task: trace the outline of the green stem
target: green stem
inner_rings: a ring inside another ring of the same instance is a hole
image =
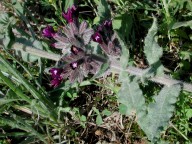
[[[172,85],[173,84],[179,83],[183,86],[183,90],[190,92],[192,92],[192,84],[177,80],[173,79],[166,75],[165,75],[161,77],[154,77],[148,80],[155,82],[156,83],[162,84],[168,86]],[[124,68],[123,70],[119,61],[114,61],[112,63],[111,61],[111,69],[109,70],[117,73],[121,73],[119,72],[125,71],[133,75],[140,76],[144,75],[145,69],[138,69],[140,68],[128,66],[124,71]],[[54,54],[41,50],[30,47],[27,46],[25,49],[21,49],[24,51],[37,56],[44,58],[50,59],[56,61],[58,61],[61,57],[60,55]],[[19,43],[15,43],[13,46],[14,49],[17,49],[17,45],[23,45]]]

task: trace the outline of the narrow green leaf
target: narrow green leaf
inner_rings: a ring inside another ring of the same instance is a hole
[[[144,48],[144,52],[146,56],[147,60],[149,64],[150,65],[151,65],[157,62],[161,57],[163,53],[163,50],[162,49],[158,44],[155,39],[155,36],[157,32],[158,27],[157,26],[157,19],[154,17],[153,23],[150,29],[149,30],[144,42],[145,44]]]
[[[64,1],[64,11],[67,12],[67,9],[73,5],[74,4],[74,0],[68,0]]]
[[[168,123],[173,114],[174,110],[174,105],[176,102],[179,95],[181,89],[180,85],[173,85],[169,87],[165,86],[164,87],[160,92],[159,95],[154,97],[155,102],[149,104],[147,111],[147,115],[144,116],[139,119],[138,118],[138,123],[145,133],[147,135],[148,139],[154,142],[158,141],[160,137],[160,133],[164,130],[167,125],[168,127]]]
[[[187,27],[188,26],[192,28],[192,20],[188,21],[178,22],[174,23],[174,25],[170,28],[172,29],[176,29],[182,27]]]
[[[8,125],[9,126],[13,128],[17,128],[25,131],[29,133],[30,133],[38,138],[45,143],[48,143],[45,141],[45,137],[34,129],[31,125],[27,123],[21,118],[15,115],[14,118],[14,119],[3,118],[3,116],[0,120],[0,124]]]
[[[31,135],[31,134],[24,132],[11,132],[9,133],[3,133],[5,134],[1,133],[0,132],[0,137],[4,138],[7,137],[18,137],[16,138],[21,137],[25,137]],[[1,144],[1,143],[0,142],[0,144]]]
[[[3,74],[0,70],[0,77],[5,83],[6,84],[11,88],[9,89],[11,89],[21,98],[27,102],[30,103],[31,101],[29,97],[23,93],[21,89],[16,87],[16,86],[10,79],[3,75]]]
[[[35,143],[37,140],[35,136],[29,136],[31,135],[27,136],[24,140],[19,143],[20,144],[26,144]],[[25,136],[26,136],[26,135],[25,134]]]
[[[53,103],[50,101],[48,97],[45,97],[45,95],[43,95],[32,85],[25,79],[24,78],[20,73],[18,70],[14,69],[6,59],[0,54],[0,61],[6,66],[7,70],[11,73],[17,78],[18,78],[25,87],[25,88],[29,90],[29,91],[33,96],[36,99],[40,100],[40,103],[41,105],[50,116],[54,121],[58,121],[56,120],[57,115],[55,111]],[[11,85],[9,85],[12,90],[16,93],[17,92],[24,98],[25,98],[26,101],[28,101],[28,99],[25,95],[24,96],[22,92],[17,90],[14,85],[14,84],[10,82],[11,81],[0,72],[1,76],[0,77],[2,77],[8,82],[6,83]]]
[[[3,104],[7,104],[11,102],[18,101],[18,99],[10,99],[0,98],[0,106],[5,105]]]

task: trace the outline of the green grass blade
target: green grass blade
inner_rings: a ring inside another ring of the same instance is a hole
[[[3,116],[0,120],[0,124],[11,126],[13,128],[17,128],[27,132],[35,136],[41,140],[42,142],[47,143],[45,140],[45,137],[34,129],[32,126],[27,123],[17,116],[14,116],[14,119],[3,118]]]
[[[49,112],[51,118],[55,121],[57,121],[57,115],[55,111],[54,104],[46,97],[40,93],[39,92],[38,90],[25,79],[24,78],[20,73],[18,70],[14,69],[6,59],[0,54],[0,61],[5,65],[9,72],[11,72],[14,76],[18,78],[28,91],[32,94],[34,98],[40,100],[42,107],[48,112]],[[14,92],[14,90],[22,96],[22,97],[26,99],[26,97],[22,95],[23,94],[19,91],[15,90],[15,86],[11,85],[10,81],[4,77],[5,80],[9,83],[13,90]],[[0,73],[2,74],[1,76],[3,77],[2,75],[4,74]]]
[[[10,87],[10,89],[11,89],[21,98],[27,102],[30,103],[31,101],[31,100],[28,96],[23,93],[21,89],[15,86],[15,85],[10,79],[3,75],[3,74],[0,70],[0,78],[6,83],[4,84],[8,84],[6,85]]]

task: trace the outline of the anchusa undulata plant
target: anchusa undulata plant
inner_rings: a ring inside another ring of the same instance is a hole
[[[96,31],[88,27],[88,23],[86,21],[78,22],[78,16],[77,7],[73,5],[71,8],[68,8],[67,12],[63,12],[62,14],[68,24],[65,26],[59,27],[56,33],[52,26],[47,26],[43,31],[43,36],[56,40],[54,41],[56,42],[51,45],[56,48],[61,49],[62,53],[62,57],[57,63],[55,68],[51,68],[49,71],[51,75],[52,80],[51,81],[51,86],[56,87],[60,84],[63,80],[68,78],[71,83],[76,82],[74,81],[82,82],[84,78],[90,74],[94,75],[98,73],[102,64],[109,61],[108,59],[102,55],[98,55],[98,54],[93,52],[91,48],[91,40],[97,42],[104,53],[102,53],[108,57],[113,56],[120,56],[121,50],[112,28],[112,22],[109,20],[104,21],[102,24],[97,27]]]

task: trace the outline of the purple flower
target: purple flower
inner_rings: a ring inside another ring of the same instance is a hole
[[[51,68],[49,71],[51,74],[52,79],[60,77],[61,73],[62,73],[62,69],[56,68]]]
[[[71,8],[68,8],[67,12],[63,12],[62,15],[67,21],[69,23],[74,22],[74,18],[77,10],[77,7],[74,5],[73,4]]]
[[[44,37],[48,37],[49,38],[53,37],[53,36],[55,33],[54,29],[53,28],[53,27],[48,25],[47,27],[43,29],[42,34]]]
[[[92,36],[93,41],[98,42],[100,44],[104,43],[103,42],[102,37],[99,32],[95,32]]]
[[[52,68],[48,71],[51,73],[51,78],[52,78],[51,82],[51,86],[56,87],[61,83],[62,79],[61,75],[62,71],[62,69],[56,68]]]
[[[77,68],[78,67],[78,63],[76,62],[74,62],[69,65],[71,66],[73,70]]]
[[[51,81],[51,86],[55,88],[56,87],[61,83],[62,79],[54,79],[52,80]]]

